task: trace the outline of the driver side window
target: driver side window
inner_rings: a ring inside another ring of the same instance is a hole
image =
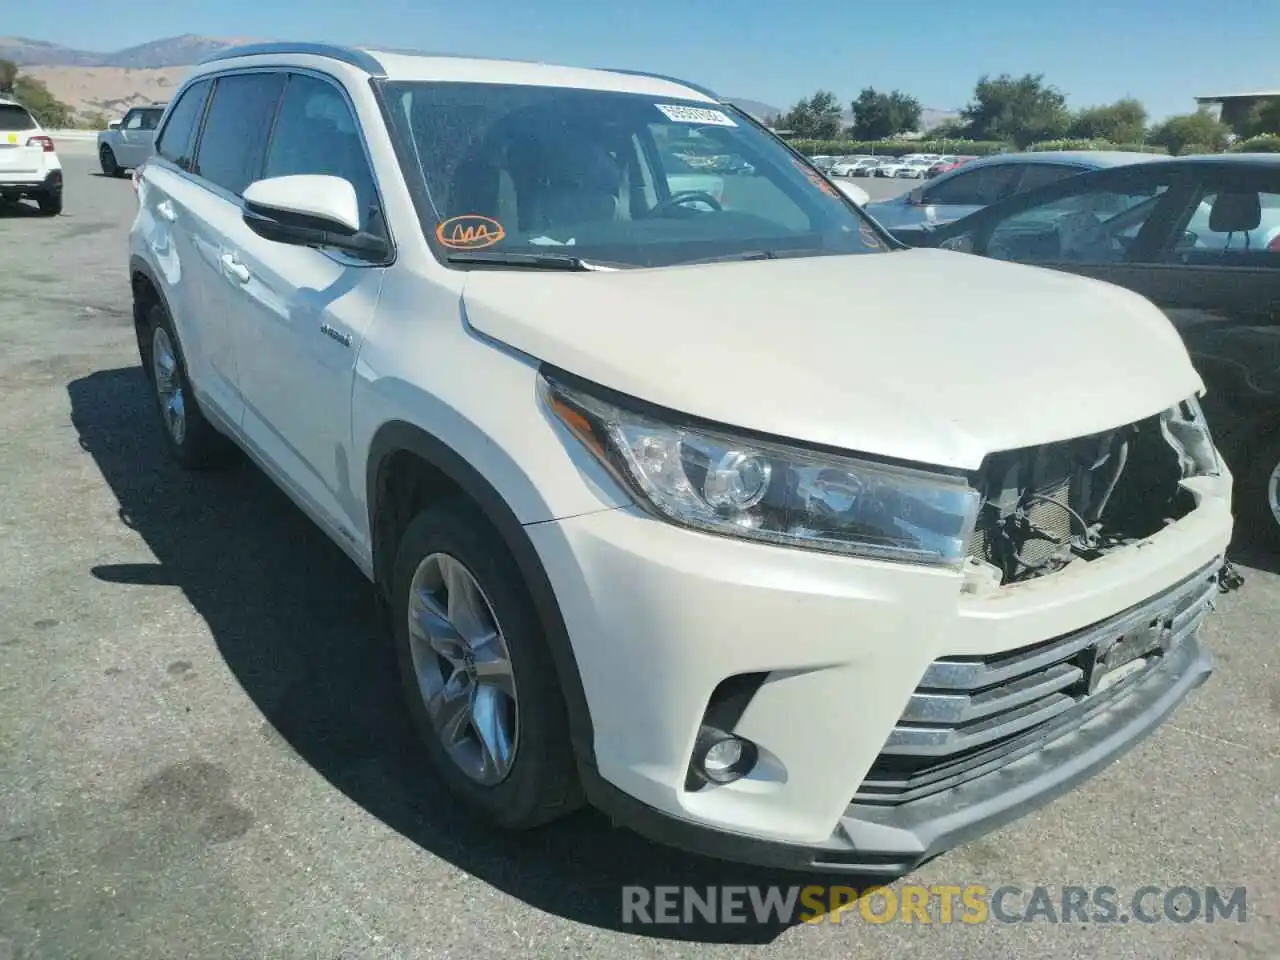
[[[1162,185],[1148,189],[1099,187],[1070,195],[1020,211],[997,223],[986,238],[985,251],[989,257],[1024,262],[1116,263],[1124,261],[1133,242],[1153,212],[1167,187]]]

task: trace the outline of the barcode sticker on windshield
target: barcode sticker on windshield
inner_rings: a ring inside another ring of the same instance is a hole
[[[666,104],[654,104],[668,119],[676,122],[715,125],[733,127],[737,126],[736,122],[724,112],[716,109]]]

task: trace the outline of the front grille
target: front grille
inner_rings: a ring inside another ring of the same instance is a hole
[[[1192,637],[1211,610],[1217,589],[1216,566],[1210,566],[1153,598],[1097,624],[1042,643],[986,657],[948,657],[931,663],[853,802],[895,805],[921,799],[990,773],[1039,748],[1043,743],[1087,722],[1123,695],[1124,691]],[[1106,676],[1108,667],[1119,680],[1091,691],[1090,686]]]

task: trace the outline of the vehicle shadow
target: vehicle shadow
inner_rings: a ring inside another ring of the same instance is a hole
[[[265,718],[264,735],[281,737],[309,765],[359,805],[422,848],[540,910],[594,926],[665,939],[743,944],[768,944],[794,922],[712,924],[695,915],[689,922],[655,925],[623,922],[623,886],[802,886],[826,882],[861,888],[861,880],[755,869],[687,855],[649,843],[590,810],[526,835],[506,836],[477,821],[455,803],[426,768],[400,700],[390,648],[377,632],[371,588],[350,561],[259,471],[244,461],[223,472],[196,474],[183,473],[165,455],[147,383],[140,367],[99,371],[68,384],[72,422],[120,504],[120,520],[143,537],[158,562],[96,567],[91,574],[107,583],[177,586],[207,623],[226,664]]]
[[[34,201],[10,201],[0,200],[0,219],[19,218],[38,218],[42,216]]]

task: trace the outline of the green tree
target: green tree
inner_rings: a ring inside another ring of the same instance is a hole
[[[1194,113],[1174,116],[1153,127],[1148,134],[1148,141],[1166,147],[1171,153],[1176,155],[1189,145],[1197,145],[1198,149],[1208,148],[1211,152],[1225,149],[1231,129],[1208,112],[1201,110]]]
[[[13,61],[0,59],[0,93],[12,93],[18,74],[18,67]]]
[[[1244,120],[1234,131],[1243,138],[1249,138],[1269,134],[1280,134],[1280,99],[1266,99],[1255,105]]]
[[[1099,139],[1119,144],[1141,143],[1144,139],[1148,120],[1147,111],[1142,103],[1132,98],[1125,98],[1108,105],[1101,105],[1083,109],[1072,119],[1067,135],[1072,138],[1085,139]]]
[[[871,86],[863,89],[852,105],[854,120],[851,130],[855,139],[867,141],[885,139],[904,132],[913,132],[920,126],[921,106],[918,100],[898,90],[883,94]]]
[[[839,136],[841,129],[841,107],[836,95],[829,91],[820,90],[811,97],[800,101],[782,118],[783,128],[794,131],[798,138],[821,140],[832,140]]]
[[[972,101],[962,112],[971,139],[1010,141],[1021,148],[1036,142],[1059,138],[1065,135],[1071,120],[1064,96],[1057,88],[1045,84],[1042,74],[1028,74],[1018,78],[1003,74],[994,78],[984,75],[977,83]]]
[[[93,130],[106,130],[109,126],[109,120],[103,112],[99,111],[94,111],[85,116],[83,125],[86,129]]]

